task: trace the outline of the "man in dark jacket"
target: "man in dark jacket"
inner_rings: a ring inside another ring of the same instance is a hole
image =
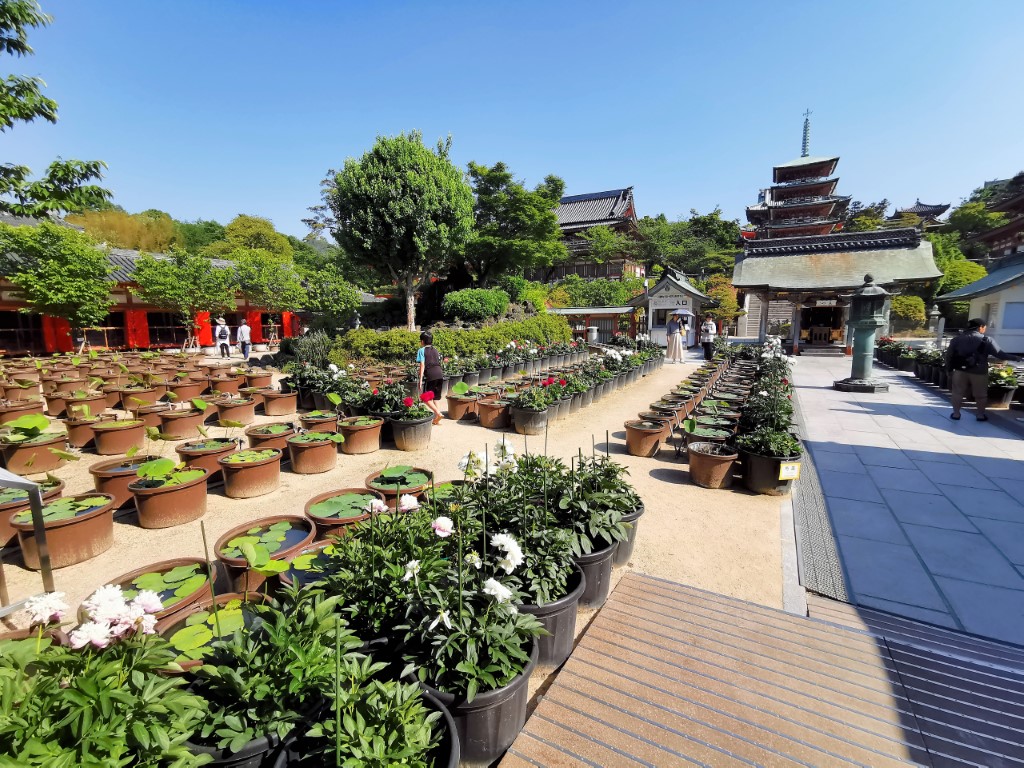
[[[954,420],[959,420],[962,403],[968,394],[972,394],[977,405],[977,421],[988,421],[985,411],[987,405],[988,373],[988,357],[992,356],[1004,360],[1020,360],[1017,356],[1004,353],[993,340],[985,335],[987,325],[985,320],[976,318],[969,321],[968,331],[952,339],[946,352],[946,369],[951,375],[951,396],[953,412],[950,417]]]

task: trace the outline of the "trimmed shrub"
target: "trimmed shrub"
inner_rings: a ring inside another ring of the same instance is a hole
[[[891,307],[891,314],[896,327],[908,330],[922,328],[925,324],[927,319],[924,301],[920,296],[902,295],[893,297]]]
[[[504,316],[510,301],[509,293],[499,289],[465,289],[446,294],[442,303],[442,310],[445,316],[450,319],[459,319],[470,322],[476,322]]]

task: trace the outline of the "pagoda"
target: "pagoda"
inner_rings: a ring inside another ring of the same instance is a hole
[[[804,155],[794,160],[773,167],[773,186],[761,190],[757,203],[746,208],[747,219],[755,227],[756,237],[760,238],[826,235],[834,232],[841,223],[851,198],[835,194],[838,178],[834,176],[839,157],[812,157]]]
[[[888,217],[888,221],[897,222],[901,221],[904,216],[908,214],[917,217],[921,222],[921,226],[934,226],[940,224],[938,220],[950,207],[950,204],[926,204],[917,199],[914,205],[906,208],[897,208],[892,215]]]

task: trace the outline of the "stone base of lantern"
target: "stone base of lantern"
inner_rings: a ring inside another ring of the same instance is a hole
[[[887,392],[889,388],[888,384],[877,380],[869,379],[862,379],[848,378],[842,380],[834,381],[833,387],[837,390],[845,392],[864,393],[876,393]]]

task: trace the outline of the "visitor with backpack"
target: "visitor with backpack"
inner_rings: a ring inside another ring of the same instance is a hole
[[[435,425],[441,423],[443,417],[437,404],[441,397],[443,382],[443,372],[440,353],[432,345],[433,336],[431,332],[425,331],[420,334],[420,348],[417,352],[416,359],[418,366],[418,380],[421,393],[431,391],[434,398],[426,400],[426,404],[435,415],[433,421]]]
[[[993,340],[985,335],[987,324],[982,318],[970,319],[967,331],[951,340],[946,352],[946,370],[951,374],[951,391],[952,411],[950,418],[958,421],[961,417],[961,407],[964,400],[970,393],[976,402],[976,421],[987,421],[986,409],[988,400],[988,357],[992,356],[1004,360],[1021,360],[1018,356],[1004,353]]]
[[[230,331],[226,323],[225,318],[221,317],[216,320],[217,325],[214,332],[214,335],[220,351],[221,358],[230,358]]]

